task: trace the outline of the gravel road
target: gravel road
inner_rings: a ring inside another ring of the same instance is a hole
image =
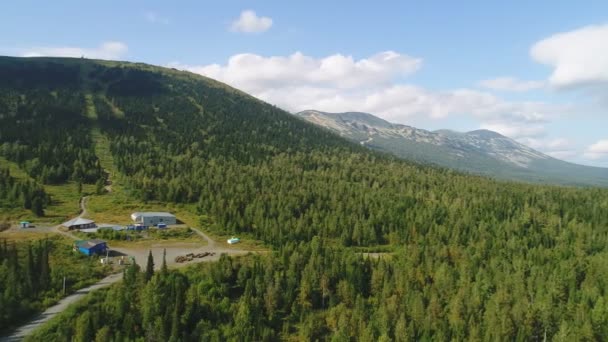
[[[74,293],[62,299],[55,305],[49,308],[26,324],[20,327],[10,335],[2,338],[0,338],[0,342],[17,341],[21,340],[31,333],[37,328],[55,316],[59,313],[64,311],[71,304],[79,300],[90,292],[110,285],[122,279],[122,273],[117,274],[113,274],[103,279],[91,286],[81,289]]]
[[[141,267],[145,267],[149,251],[151,250],[155,261],[155,268],[159,269],[162,264],[163,251],[166,250],[167,255],[166,258],[168,266],[172,268],[177,267],[181,267],[199,262],[217,261],[223,253],[231,255],[243,255],[249,253],[249,251],[234,248],[222,243],[218,243],[198,229],[191,228],[194,232],[207,242],[207,246],[202,246],[196,242],[170,243],[164,244],[160,242],[147,248],[113,248],[110,244],[110,248],[123,254],[134,257],[136,261]],[[95,284],[86,288],[81,289],[74,293],[64,298],[55,305],[49,308],[26,324],[14,331],[8,336],[0,338],[0,342],[21,340],[43,324],[54,317],[59,313],[63,311],[71,304],[76,302],[90,292],[110,285],[122,279],[122,272],[108,276]],[[211,252],[216,254],[202,258],[196,258],[189,262],[179,264],[174,262],[175,257],[189,253],[200,253],[203,252]],[[61,231],[57,225],[50,231],[58,233],[78,241],[79,238],[69,232]],[[83,197],[80,204],[82,211],[79,217],[86,216],[86,197]]]

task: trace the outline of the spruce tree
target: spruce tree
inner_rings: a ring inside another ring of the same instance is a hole
[[[44,210],[43,203],[40,197],[35,197],[32,201],[32,205],[31,209],[34,214],[39,217],[44,216]]]
[[[166,249],[164,249],[163,252],[163,259],[161,268],[161,272],[164,276],[165,275],[168,273],[168,269],[166,261]]]
[[[146,269],[145,274],[145,281],[147,282],[153,277],[154,273],[154,265],[155,267],[153,256],[150,249],[147,261]]]

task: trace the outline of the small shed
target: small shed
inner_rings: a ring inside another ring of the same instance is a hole
[[[78,217],[61,224],[71,230],[78,229],[96,228],[96,226],[95,222],[91,220]]]
[[[95,239],[93,240],[79,240],[74,243],[74,249],[79,251],[88,256],[105,253],[108,249],[106,241]]]
[[[21,221],[20,224],[20,228],[29,228],[30,226],[30,222],[28,221]]]

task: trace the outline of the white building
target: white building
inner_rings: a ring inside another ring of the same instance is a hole
[[[134,222],[146,226],[155,226],[160,223],[164,223],[168,225],[172,225],[177,223],[176,217],[172,214],[167,212],[136,212],[132,214],[131,213],[131,217]]]

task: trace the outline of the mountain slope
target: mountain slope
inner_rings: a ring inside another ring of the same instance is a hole
[[[331,113],[309,110],[295,114],[307,121],[329,129],[345,137],[358,142],[362,145],[375,149],[392,153],[400,157],[457,169],[469,172],[507,179],[532,182],[563,184],[567,185],[608,186],[608,169],[573,164],[553,158],[499,134],[488,130],[479,130],[463,133],[447,130],[440,130],[432,132],[404,125],[391,123],[366,113],[351,112],[345,113]]]
[[[129,200],[115,197],[119,189],[95,197],[111,197],[107,211],[138,210],[138,205],[173,205],[199,219],[199,227],[214,233],[264,241],[273,251],[234,259],[223,255],[219,261],[181,271],[157,272],[147,281],[137,265],[129,265],[122,283],[87,297],[86,302],[66,311],[31,340],[140,340],[152,336],[159,340],[261,341],[290,340],[441,340],[508,340],[571,339],[606,340],[608,249],[608,189],[561,187],[505,182],[417,164],[375,152],[220,83],[194,74],[141,64],[58,58],[0,58],[0,167],[10,166],[23,172],[48,188],[72,183],[105,183],[104,165],[112,168],[112,179],[119,178]],[[29,301],[14,301],[18,283],[6,276],[7,267],[0,266],[0,317],[15,317]],[[361,251],[388,251],[392,255],[375,260],[362,256]],[[61,290],[61,281],[50,285]]]
[[[464,199],[485,208],[479,212],[497,212],[502,205],[494,206],[494,202],[523,198],[536,191],[563,193],[558,189],[542,189],[521,185],[508,185],[486,179],[400,161],[372,151],[216,81],[193,74],[144,64],[59,58],[0,58],[0,155],[18,166],[34,180],[45,185],[75,183],[104,185],[107,176],[98,157],[100,134],[110,145],[102,149],[112,154],[114,172],[125,181],[129,197],[145,202],[189,204],[196,208],[196,213],[205,217],[205,225],[221,234],[245,234],[278,247],[287,241],[307,240],[317,234],[338,240],[343,244],[364,246],[399,241],[397,237],[413,218],[425,229],[446,219],[429,208],[429,199],[442,197],[442,202],[431,204],[439,208]],[[459,151],[476,157],[479,164],[488,163],[488,159],[474,153],[490,134],[494,145],[510,143],[488,132],[475,132],[465,135],[464,141],[404,126],[397,127],[366,114],[354,114],[360,141],[394,143],[407,134],[415,135],[420,148],[435,148],[431,141],[453,141],[461,146]],[[457,162],[465,163],[445,146],[441,151]],[[334,121],[338,128],[351,126],[343,121]],[[523,150],[518,160],[535,152]],[[477,141],[479,146],[474,149],[466,141]],[[497,199],[491,193],[510,193]],[[404,217],[398,214],[405,210],[414,216]],[[369,130],[388,133],[370,135]]]

